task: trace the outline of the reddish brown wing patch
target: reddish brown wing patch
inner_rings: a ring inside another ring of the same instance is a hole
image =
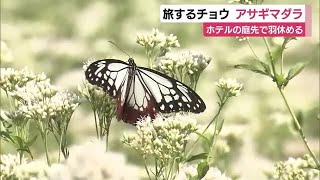
[[[155,117],[155,116],[158,112],[155,108],[153,104],[149,102],[148,106],[141,111],[141,110],[134,109],[133,107],[126,104],[123,106],[119,105],[117,101],[117,117],[120,121],[121,118],[124,122],[132,124],[136,124],[137,121],[147,116],[150,116],[153,120]]]

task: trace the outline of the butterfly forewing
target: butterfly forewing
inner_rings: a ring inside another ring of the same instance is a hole
[[[96,85],[104,89],[104,91],[108,92],[109,95],[113,97],[117,97],[119,92],[124,90],[127,88],[125,87],[127,83],[125,81],[127,80],[128,72],[130,66],[126,63],[122,61],[113,59],[109,59],[107,60],[100,60],[93,63],[89,65],[90,66],[86,69],[85,74],[86,78],[91,84]]]
[[[140,74],[144,82],[148,88],[157,103],[157,107],[159,111],[165,113],[181,111],[185,111],[190,112],[199,113],[204,111],[206,107],[203,101],[192,89],[180,82],[164,74],[158,72],[154,70],[141,67],[140,66],[137,70]]]

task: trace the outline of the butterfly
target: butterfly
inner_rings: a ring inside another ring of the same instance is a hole
[[[89,83],[100,87],[112,97],[116,99],[116,111],[118,120],[122,120],[127,123],[134,124],[141,118],[149,115],[153,120],[158,112],[167,113],[182,111],[197,113],[201,113],[206,109],[206,105],[199,95],[186,85],[174,79],[167,75],[151,69],[137,66],[132,58],[128,58],[128,63],[115,59],[104,59],[95,61],[88,66],[85,72],[85,76]]]

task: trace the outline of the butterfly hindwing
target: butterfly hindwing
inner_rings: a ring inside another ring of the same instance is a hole
[[[147,86],[146,86],[138,73],[136,73],[136,74],[132,76],[131,84],[127,87],[128,89],[128,93],[125,102],[121,108],[123,109],[123,113],[121,114],[122,118],[125,122],[134,123],[139,119],[146,116],[151,116],[149,117],[154,118],[156,113],[158,112],[155,101],[152,95],[148,90]]]

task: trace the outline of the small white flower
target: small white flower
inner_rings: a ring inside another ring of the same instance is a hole
[[[206,174],[201,180],[230,180],[232,179],[228,177],[217,168],[215,167],[210,167]]]
[[[48,166],[45,162],[37,160],[25,164],[19,165],[14,171],[15,176],[19,179],[46,179],[46,171],[48,167]]]
[[[28,83],[30,81],[31,81],[37,77],[30,71],[26,68],[23,69],[19,71],[11,68],[0,68],[0,88],[1,88],[8,93],[13,91],[20,87],[22,87]]]
[[[172,47],[180,47],[180,45],[177,39],[177,37],[172,34],[171,34],[168,36],[161,32],[156,28],[153,28],[151,34],[137,34],[137,38],[136,42],[140,45],[146,48],[146,49],[150,50],[154,48],[159,45],[162,52],[163,51],[165,53],[170,51]]]
[[[193,165],[185,165],[181,167],[177,176],[175,179],[176,180],[184,180],[195,179],[199,179],[198,176],[197,167],[194,163]],[[215,167],[210,167],[206,174],[201,180],[230,180],[232,179],[228,177],[217,168]]]
[[[45,162],[39,161],[35,161],[28,163],[27,159],[23,157],[20,164],[20,157],[17,155],[7,154],[5,154],[0,156],[0,179],[46,179],[46,173],[45,173],[47,166]]]
[[[290,157],[287,161],[283,162],[282,161],[278,162],[275,164],[275,168],[271,173],[274,179],[285,180],[311,180],[315,180],[320,178],[319,171],[309,167],[311,167],[307,160],[300,158],[294,158]]]
[[[216,82],[217,87],[218,87],[223,91],[227,93],[230,93],[230,96],[239,96],[241,91],[243,87],[243,85],[242,83],[238,83],[237,80],[229,78],[228,79],[220,78],[218,82]]]
[[[190,166],[185,165],[181,167],[180,166],[179,172],[175,179],[176,180],[188,180],[192,178],[194,178],[198,176],[197,168],[196,165],[188,165]]]
[[[157,62],[154,66],[155,69],[164,73],[185,83],[193,82],[193,81],[197,82],[201,74],[209,64],[211,62],[212,58],[204,56],[203,54],[195,52],[189,51],[180,54],[166,53],[166,55],[164,56],[158,57],[156,62]],[[190,79],[186,79],[186,77],[188,78]]]
[[[62,164],[53,164],[48,170],[48,175],[50,180],[67,179],[65,180],[80,179],[108,180],[136,180],[140,179],[140,170],[138,167],[128,164],[123,154],[110,152],[105,153],[105,147],[103,143],[97,142],[89,142],[82,145],[76,146],[70,148],[70,155],[66,161]]]

